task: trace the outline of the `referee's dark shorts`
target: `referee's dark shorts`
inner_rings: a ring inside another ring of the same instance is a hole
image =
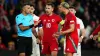
[[[26,56],[30,56],[32,53],[32,37],[30,37],[18,36],[17,42],[18,46],[18,54],[21,53],[25,53]]]

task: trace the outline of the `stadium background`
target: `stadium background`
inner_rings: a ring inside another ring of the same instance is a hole
[[[86,34],[84,39],[82,43],[82,56],[90,56],[88,55],[95,56],[100,56],[100,44],[99,42],[98,44],[96,39],[95,41],[89,38],[89,36],[98,25],[100,22],[100,0],[0,0],[0,56],[13,56],[17,55],[16,47],[17,49],[16,42],[17,37],[16,33],[15,18],[16,15],[20,13],[21,9],[21,5],[26,2],[29,2],[35,5],[35,14],[39,16],[43,14],[44,12],[44,8],[46,3],[50,2],[54,3],[55,7],[55,8],[54,12],[58,14],[63,18],[64,18],[64,15],[63,14],[59,14],[58,8],[57,7],[60,3],[61,2],[66,1],[64,2],[68,2],[71,5],[75,6],[76,12],[77,10],[76,16],[82,19],[86,29]],[[59,52],[59,55],[57,56],[62,56],[62,48]]]

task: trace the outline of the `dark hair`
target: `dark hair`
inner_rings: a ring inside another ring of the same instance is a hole
[[[73,6],[68,7],[74,9],[76,8]]]
[[[48,5],[54,8],[55,7],[53,3],[48,3],[45,5]]]
[[[32,5],[28,2],[24,3],[23,3],[21,7],[23,8],[23,7],[27,5]]]
[[[34,4],[30,4],[30,6],[35,7],[35,5]]]

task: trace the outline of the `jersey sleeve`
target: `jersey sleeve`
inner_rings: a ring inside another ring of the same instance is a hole
[[[60,23],[62,20],[60,16],[57,16],[57,23]]]
[[[39,19],[40,20],[42,21],[42,16],[40,16]]]
[[[38,25],[39,28],[43,27],[42,26],[42,16],[39,17],[40,23]]]
[[[69,24],[74,24],[76,19],[77,18],[73,16],[69,18]]]
[[[32,16],[34,17],[34,21],[38,21],[39,19],[39,17],[35,15],[36,16]]]
[[[62,18],[61,17],[57,15],[57,23],[62,25]]]
[[[93,36],[99,33],[97,32],[100,32],[100,24],[93,32],[92,34]]]
[[[80,18],[80,29],[84,29],[84,25],[82,20]]]
[[[22,18],[20,16],[16,16],[16,24],[18,25],[22,23]]]

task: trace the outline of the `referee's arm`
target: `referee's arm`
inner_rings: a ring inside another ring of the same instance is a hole
[[[21,30],[24,31],[29,29],[35,26],[33,25],[35,24],[33,24],[29,26],[23,26],[22,23],[18,25]]]
[[[18,25],[21,30],[24,31],[33,27],[37,27],[41,20],[40,19],[37,23],[27,26],[23,26],[21,22],[19,25]]]

